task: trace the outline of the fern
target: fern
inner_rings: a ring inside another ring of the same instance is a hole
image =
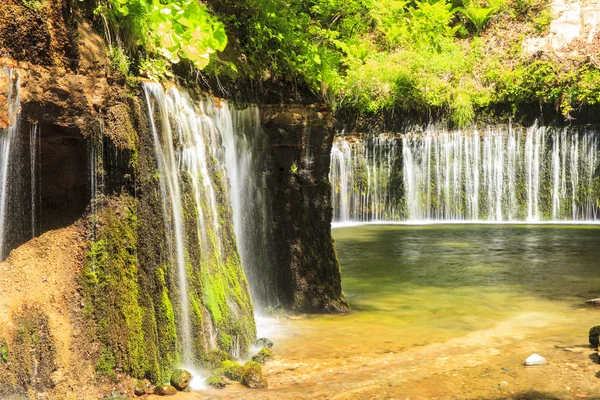
[[[462,8],[457,9],[475,26],[476,31],[476,35],[478,35],[488,22],[491,19],[492,15],[498,11],[498,7],[482,7],[472,1],[469,4]]]

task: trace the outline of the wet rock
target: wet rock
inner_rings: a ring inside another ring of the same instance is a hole
[[[100,400],[130,400],[130,398],[128,396],[124,395],[117,391],[114,391],[110,393],[101,398]]]
[[[533,354],[527,358],[524,363],[527,366],[532,366],[543,365],[547,364],[547,360],[544,358],[537,354]]]
[[[227,360],[222,363],[220,368],[215,371],[217,374],[222,375],[234,381],[240,381],[245,368],[238,363],[230,360]]]
[[[273,347],[273,342],[267,338],[260,338],[256,341],[255,345],[258,347],[265,348],[269,348],[269,349]]]
[[[599,346],[600,336],[600,324],[599,326],[595,326],[590,329],[589,334],[589,342],[592,347],[596,348]]]
[[[164,396],[172,396],[177,394],[177,389],[174,387],[170,385],[163,385],[161,386],[156,386],[153,392],[154,392],[155,395]]]
[[[192,374],[188,371],[183,369],[175,369],[172,374],[170,379],[171,385],[179,391],[183,391],[189,384],[192,378]]]
[[[253,389],[260,389],[268,387],[268,383],[265,377],[263,376],[261,364],[253,361],[248,361],[244,367],[244,371],[241,379],[241,383],[247,387]]]
[[[259,364],[264,365],[265,361],[266,361],[273,358],[273,356],[272,352],[269,348],[263,347],[259,352],[259,353],[252,357],[252,361],[258,362]]]
[[[207,384],[212,387],[219,389],[224,389],[226,385],[225,381],[219,376],[215,375],[216,376],[212,376],[206,380]]]
[[[231,359],[230,355],[226,352],[222,350],[212,350],[206,354],[206,361],[207,365],[211,370],[215,370],[219,368],[223,362]]]
[[[140,396],[146,394],[146,384],[144,381],[140,380],[135,380],[133,390],[135,395]]]

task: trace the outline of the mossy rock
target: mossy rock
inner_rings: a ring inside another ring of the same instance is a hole
[[[273,347],[273,342],[267,338],[260,338],[256,341],[255,345],[262,348],[264,347],[269,349]]]
[[[252,357],[252,361],[256,362],[262,365],[264,365],[265,361],[266,361],[273,358],[272,350],[268,348],[264,347],[259,351],[260,352]]]
[[[589,342],[592,347],[597,348],[599,348],[598,347],[600,343],[600,324],[599,326],[595,326],[590,329],[589,334]]]
[[[171,385],[177,389],[177,390],[182,391],[188,386],[192,378],[192,374],[188,371],[183,369],[175,369],[172,374],[170,381]]]
[[[130,400],[130,398],[128,396],[124,395],[117,391],[114,391],[110,393],[101,398],[100,400]]]
[[[142,396],[146,394],[146,383],[142,380],[136,380],[134,381],[133,390],[134,394],[138,396]]]
[[[238,363],[230,360],[226,360],[221,364],[220,368],[215,371],[215,372],[228,378],[234,381],[240,381],[245,368]]]
[[[223,389],[226,387],[226,383],[220,376],[216,375],[214,375],[207,379],[206,381],[209,386],[219,389]]]
[[[155,395],[164,396],[172,396],[177,394],[177,389],[174,387],[170,385],[160,385],[162,386],[157,386],[155,387],[153,392]]]
[[[222,350],[210,350],[206,355],[206,363],[207,367],[214,371],[219,368],[224,361],[231,360],[231,356],[226,352]]]
[[[258,389],[267,388],[268,384],[267,379],[263,376],[261,364],[253,361],[250,361],[245,364],[244,369],[241,380],[241,383],[245,386],[252,389]]]

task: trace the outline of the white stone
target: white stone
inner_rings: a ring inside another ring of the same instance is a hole
[[[539,355],[537,354],[533,354],[527,358],[524,363],[526,366],[530,366],[543,365],[547,364],[547,360]]]
[[[600,0],[584,0],[580,1],[566,0],[553,0],[552,5],[552,11],[553,19],[550,25],[548,35],[542,37],[526,38],[522,44],[525,53],[532,54],[540,51],[553,52],[560,55],[559,50],[570,44],[575,40],[580,38],[586,42],[591,43],[598,38],[597,36],[600,31]]]

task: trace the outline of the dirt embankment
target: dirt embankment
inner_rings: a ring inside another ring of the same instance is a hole
[[[14,250],[6,260],[0,264],[0,343],[4,343],[5,350],[0,360],[0,373],[3,377],[0,387],[0,398],[25,396],[35,394],[40,399],[40,392],[48,391],[52,398],[93,398],[94,366],[92,358],[94,347],[90,341],[90,335],[84,319],[84,303],[78,291],[77,277],[82,266],[85,254],[85,243],[79,223],[66,228],[50,231]]]

